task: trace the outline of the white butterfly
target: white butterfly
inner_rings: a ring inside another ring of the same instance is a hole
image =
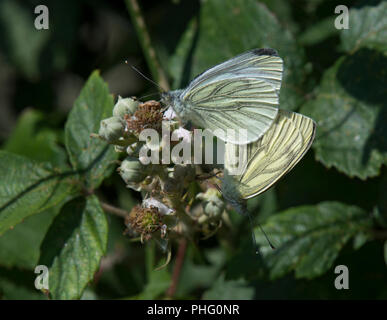
[[[246,140],[242,143],[248,143],[256,141],[270,128],[277,116],[279,103],[279,93],[281,84],[283,68],[283,62],[274,49],[254,49],[233,58],[211,68],[199,75],[191,81],[187,88],[168,92],[162,94],[162,103],[172,107],[183,123],[191,121],[195,125],[202,128],[211,130],[214,134],[224,141],[239,144],[241,140],[226,135],[228,128],[238,132],[241,128],[247,131]]]

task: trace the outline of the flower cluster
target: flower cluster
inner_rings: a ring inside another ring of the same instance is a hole
[[[194,239],[200,236],[207,236],[218,227],[225,213],[225,207],[221,194],[216,188],[217,178],[208,174],[208,166],[186,163],[179,163],[179,154],[171,151],[173,146],[189,141],[192,137],[192,132],[182,128],[172,109],[164,109],[159,102],[153,100],[142,103],[134,98],[119,98],[113,110],[113,116],[101,121],[99,133],[100,138],[115,146],[115,150],[124,155],[119,167],[118,172],[127,186],[142,193],[143,197],[142,203],[134,207],[125,222],[128,229],[127,234],[140,236],[141,241],[146,241],[152,239],[165,242],[174,237],[183,237]],[[141,135],[147,129],[153,129],[163,137],[156,143],[149,141]],[[156,154],[157,159],[164,159],[166,152],[171,162],[146,163],[145,158],[148,153]],[[169,144],[165,142],[165,134],[169,140]]]

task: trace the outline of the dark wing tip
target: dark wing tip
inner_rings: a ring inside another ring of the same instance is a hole
[[[278,52],[276,50],[269,48],[262,48],[260,49],[256,49],[252,50],[253,53],[257,55],[263,55],[274,56],[278,56]]]

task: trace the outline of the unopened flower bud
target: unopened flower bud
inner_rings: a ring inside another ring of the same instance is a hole
[[[124,127],[123,123],[121,119],[117,117],[111,117],[101,121],[100,125],[99,134],[100,137],[105,140],[109,143],[116,143],[120,140],[119,139],[123,134]]]
[[[128,155],[133,157],[137,157],[139,156],[139,152],[144,143],[140,142],[135,142],[127,147],[126,151]]]
[[[195,197],[198,199],[203,201],[202,205],[205,215],[206,215],[210,218],[216,218],[220,217],[223,212],[225,208],[225,205],[221,198],[221,194],[217,189],[213,188],[209,188],[205,193],[200,193]]]
[[[123,98],[119,96],[118,100],[113,109],[113,116],[119,117],[123,118],[126,115],[130,115],[134,114],[137,109],[139,102],[132,98]]]
[[[121,165],[118,170],[122,178],[125,182],[126,184],[137,183],[141,182],[145,179],[147,175],[147,171],[145,166],[141,164],[141,163],[137,158],[131,157],[127,157],[126,159],[122,161]]]

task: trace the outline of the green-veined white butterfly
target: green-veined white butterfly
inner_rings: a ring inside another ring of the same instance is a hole
[[[184,122],[190,122],[199,127],[210,130],[221,139],[227,142],[239,143],[233,138],[219,133],[215,130],[220,129],[223,133],[232,128],[235,132],[241,129],[247,129],[247,135],[245,143],[253,142],[259,139],[272,125],[278,113],[279,99],[279,92],[281,84],[283,68],[283,62],[274,49],[255,49],[244,53],[211,68],[199,75],[191,81],[187,88],[168,92],[162,94],[162,103],[172,107],[180,119]]]
[[[229,175],[228,173],[231,167],[230,163],[230,159],[235,158],[235,154],[241,151],[242,146],[227,143],[225,146],[225,154],[224,175],[222,179],[222,183],[221,190],[224,197],[235,209],[239,213],[243,215],[248,215],[246,204],[246,199],[254,197],[262,193],[271,187],[297,164],[309,149],[315,137],[316,125],[313,120],[305,116],[291,111],[279,110],[278,114],[273,124],[265,134],[257,141],[248,145],[245,158],[241,160],[245,163],[241,174],[237,175]],[[255,241],[253,232],[253,241]]]

